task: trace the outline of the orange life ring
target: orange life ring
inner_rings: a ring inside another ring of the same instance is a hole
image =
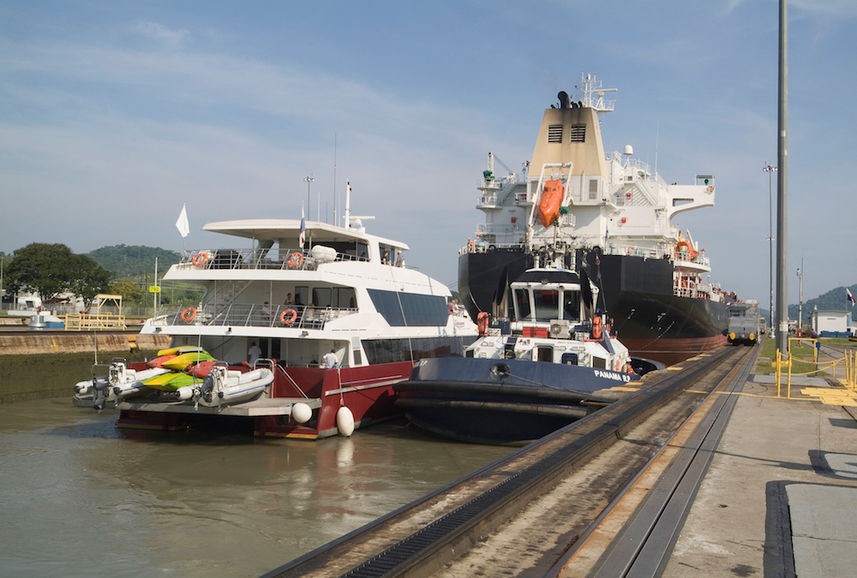
[[[188,307],[181,312],[180,316],[181,320],[187,323],[195,319],[197,312],[196,308],[192,307]]]
[[[299,267],[302,265],[304,258],[302,252],[295,251],[289,255],[286,262],[288,267],[293,268]]]
[[[208,260],[208,255],[203,252],[198,252],[192,259],[192,264],[195,266],[200,267],[204,265]]]
[[[290,308],[283,311],[280,315],[280,321],[285,325],[290,325],[294,323],[297,318],[297,313],[295,309]]]
[[[480,312],[477,316],[477,326],[479,331],[479,335],[482,336],[487,335],[489,323],[489,317],[488,313],[484,312]]]

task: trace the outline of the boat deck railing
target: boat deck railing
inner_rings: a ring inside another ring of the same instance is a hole
[[[197,250],[185,251],[180,261],[175,267],[179,269],[190,270],[194,269],[225,270],[314,270],[322,262],[312,256],[311,251],[298,248],[275,251],[267,249],[235,249]],[[337,252],[334,261],[367,261],[368,257],[360,257],[350,254]]]
[[[159,326],[261,327],[312,329],[323,329],[327,322],[357,312],[357,308],[321,307],[298,305],[282,305],[274,307],[252,304],[232,304],[227,305],[204,304],[200,305],[185,305],[172,312],[153,318],[152,325]]]

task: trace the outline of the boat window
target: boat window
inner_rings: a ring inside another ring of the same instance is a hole
[[[296,286],[294,294],[294,305],[306,305],[310,303],[309,294],[309,286]]]
[[[537,361],[548,362],[553,362],[553,348],[548,346],[537,347]]]
[[[561,359],[561,363],[567,365],[578,365],[579,358],[577,353],[570,352],[562,353]]]
[[[332,306],[338,308],[356,309],[356,300],[354,288],[350,287],[337,287],[332,289]]]
[[[580,315],[580,292],[577,291],[565,290],[563,294],[564,303],[563,308],[563,319],[576,322],[579,321]]]
[[[607,369],[607,362],[606,358],[596,356],[592,356],[592,367],[596,369]]]
[[[331,296],[331,288],[327,287],[317,287],[312,290],[313,295],[312,304],[317,307],[332,307]]]
[[[544,289],[533,291],[535,306],[535,321],[547,321],[558,318],[559,311],[558,304],[558,290],[553,290]]]
[[[439,296],[369,289],[369,294],[375,307],[391,326],[446,326],[448,319],[449,313],[445,297]]]
[[[519,320],[528,319],[530,316],[531,311],[529,299],[529,292],[525,289],[517,289],[514,291],[515,299],[515,309]]]
[[[363,347],[366,353],[367,362],[371,364],[386,363],[415,360],[436,357],[461,357],[464,349],[470,342],[472,338],[456,337],[430,337],[426,338],[363,340]]]

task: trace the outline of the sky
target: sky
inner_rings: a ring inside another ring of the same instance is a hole
[[[457,289],[457,253],[482,220],[476,189],[489,152],[514,169],[531,156],[543,111],[562,89],[573,95],[582,73],[596,74],[606,86],[617,88],[615,111],[601,117],[606,153],[629,145],[667,181],[692,185],[695,174],[714,174],[717,183],[716,206],[680,214],[673,223],[690,231],[712,261],[712,281],[767,308],[769,297],[770,182],[762,167],[777,164],[778,1],[772,0],[655,1],[611,4],[578,0],[517,1],[449,0],[422,2],[127,1],[69,0],[58,2],[0,0],[0,250],[9,253],[32,242],[67,244],[76,254],[115,244],[156,246],[179,251],[243,245],[201,230],[204,223],[239,218],[298,218],[310,192],[309,218],[332,222],[335,203],[341,215],[346,178],[352,185],[352,213],[377,217],[366,224],[368,232],[409,243],[407,263]],[[794,0],[788,4],[788,300],[798,302],[797,268],[802,266],[804,300],[857,281],[855,242],[857,181],[854,177],[857,77],[854,66],[857,3],[852,0]],[[183,240],[174,226],[185,202],[192,232]],[[771,186],[776,208],[777,178]]]

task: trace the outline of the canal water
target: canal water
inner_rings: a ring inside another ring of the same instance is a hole
[[[197,432],[159,432],[119,430],[115,425],[116,410],[96,411],[73,407],[69,397],[0,405],[0,501],[3,521],[0,525],[0,573],[4,576],[258,576],[509,453],[512,449],[445,442],[413,432],[402,422],[389,422],[355,432],[351,438],[334,438],[318,441],[255,439],[246,435]]]

